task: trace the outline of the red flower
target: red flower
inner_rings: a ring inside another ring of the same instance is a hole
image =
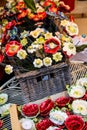
[[[44,7],[49,7],[47,6],[51,7],[55,7],[56,5],[53,1],[47,0],[49,1],[45,1],[43,4]]]
[[[36,14],[32,14],[30,15],[30,19],[34,20],[35,21],[39,21],[45,19],[47,15],[45,11],[44,12],[40,12]]]
[[[0,120],[0,127],[1,129],[3,125],[3,121],[1,120]]]
[[[22,111],[24,115],[29,117],[36,116],[39,112],[39,108],[37,104],[27,104],[22,107]]]
[[[10,41],[10,42],[6,44],[5,49],[7,55],[10,56],[14,56],[18,51],[19,50],[23,47],[22,46],[19,42],[15,41]]]
[[[67,103],[70,103],[70,98],[66,97],[59,97],[61,98],[57,98],[56,101],[55,101],[58,107],[65,107]]]
[[[50,99],[48,99],[46,100],[40,104],[40,112],[41,116],[45,116],[49,115],[50,110],[54,107],[54,102]]]
[[[53,6],[49,8],[49,12],[57,13],[58,12],[58,8]]]
[[[18,2],[17,7],[16,5],[16,9],[21,10],[22,10],[26,7],[24,2]]]
[[[36,124],[36,129],[39,130],[45,130],[54,124],[48,119],[45,119]]]
[[[86,122],[84,127],[83,130],[87,130],[87,122]]]
[[[69,130],[83,130],[84,124],[84,122],[81,116],[73,115],[71,115],[66,119],[65,124],[66,128]]]
[[[26,10],[22,10],[20,14],[17,16],[18,20],[20,20],[22,18],[26,17],[28,13],[28,11]]]
[[[60,41],[55,38],[51,38],[47,40],[46,41],[44,45],[44,51],[47,53],[53,54],[57,52],[60,48]]]
[[[16,25],[16,21],[14,20],[13,20],[6,25],[6,29],[10,29],[14,26]]]
[[[4,56],[1,50],[0,51],[0,63],[2,63],[4,59]]]

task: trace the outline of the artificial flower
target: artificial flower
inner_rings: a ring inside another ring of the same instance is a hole
[[[22,46],[19,42],[15,41],[11,41],[7,43],[5,47],[6,54],[9,56],[14,56],[22,47]]]
[[[29,31],[24,30],[20,35],[20,38],[25,38],[29,36]]]
[[[26,7],[24,2],[18,2],[18,5],[17,3],[16,7],[18,10],[22,10]]]
[[[43,3],[44,8],[45,7],[55,7],[56,6],[55,2],[47,0]]]
[[[3,121],[1,120],[0,120],[0,127],[1,129],[3,125]]]
[[[65,97],[64,96],[57,98],[55,102],[57,106],[61,108],[61,107],[65,107],[66,105],[70,103],[71,99],[69,97]]]
[[[68,93],[70,97],[76,98],[80,98],[84,96],[86,92],[85,88],[81,86],[77,86],[76,84],[76,86],[72,85],[69,90]]]
[[[70,23],[66,25],[65,28],[67,32],[70,36],[74,36],[78,35],[79,32],[77,24],[76,24],[72,22],[68,22]]]
[[[56,62],[58,62],[62,60],[63,56],[61,53],[62,52],[58,52],[54,54],[53,55],[53,60]]]
[[[26,46],[28,42],[29,41],[25,38],[24,38],[19,42],[23,45],[21,46]]]
[[[37,41],[35,41],[31,44],[30,48],[32,49],[38,49],[39,47],[39,43],[38,45]],[[31,48],[31,46],[32,46],[32,47]],[[34,50],[34,51],[35,51],[36,50]]]
[[[49,57],[45,57],[43,60],[43,64],[46,66],[51,66],[52,64],[52,59]]]
[[[39,68],[40,68],[44,65],[43,64],[42,60],[38,58],[39,59],[35,59],[33,63],[34,65],[34,67]]]
[[[64,27],[66,27],[66,26],[69,22],[69,21],[65,19],[66,20],[61,20],[61,24],[60,25]]]
[[[19,21],[21,18],[27,17],[26,16],[28,15],[28,11],[26,10],[21,10],[23,11],[19,14],[18,15],[17,17]]]
[[[83,116],[87,115],[87,102],[84,100],[78,99],[80,100],[76,99],[78,100],[74,100],[72,103],[72,109],[74,113],[83,115]]]
[[[5,67],[5,71],[7,74],[11,74],[13,71],[13,67],[10,65],[6,65]]]
[[[83,86],[87,88],[87,77],[83,77],[85,78],[81,78],[76,81],[76,85],[78,85]]]
[[[0,63],[2,63],[4,59],[4,55],[0,50]]]
[[[8,100],[8,94],[4,93],[1,93],[0,96],[0,105],[1,105],[5,104]]]
[[[28,53],[33,53],[37,50],[33,47],[33,45],[30,46],[29,45],[27,49]]]
[[[27,52],[25,50],[21,49],[17,52],[17,57],[20,59],[25,59],[27,56]]]
[[[48,32],[44,34],[46,40],[47,39],[52,38],[53,37],[52,33]]]
[[[50,117],[50,119],[54,124],[59,125],[63,125],[64,121],[67,119],[68,115],[66,113],[59,110],[58,110],[52,109],[54,110],[51,110],[49,115]]]
[[[46,41],[44,44],[44,51],[47,53],[53,54],[60,50],[61,43],[60,43],[59,39],[55,38],[51,38],[47,40]]]
[[[70,56],[69,57],[76,54],[76,49],[74,44],[70,42],[66,43],[65,42],[63,49],[64,52],[66,56]]]
[[[24,115],[25,116],[30,117],[34,117],[38,115],[39,113],[39,108],[37,104],[26,104],[22,106],[22,112]]]
[[[40,36],[40,37],[36,39],[36,42],[39,44],[44,44],[45,40],[44,37]]]
[[[45,116],[49,115],[50,110],[54,107],[54,102],[50,99],[48,99],[46,100],[40,104],[40,112],[41,116]]]
[[[11,29],[12,27],[16,25],[16,21],[14,20],[13,19],[10,23],[9,21],[5,28],[7,29]]]
[[[41,33],[42,31],[43,33],[43,29],[40,28],[36,28],[36,29],[30,32],[30,35],[35,38],[37,38]]]
[[[36,125],[36,129],[39,130],[45,130],[51,126],[53,126],[53,123],[48,119],[44,119],[42,120],[38,123]]]
[[[58,8],[57,7],[51,6],[48,10],[50,11],[48,12],[55,13],[57,14],[58,12]]]
[[[82,118],[82,117],[75,115],[71,115],[66,119],[65,124],[67,129],[70,130],[82,130],[84,126],[84,122]]]

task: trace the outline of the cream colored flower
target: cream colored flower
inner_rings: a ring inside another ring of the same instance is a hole
[[[36,28],[36,29],[30,32],[30,35],[35,38],[36,38],[45,30],[42,28]]]
[[[47,39],[52,38],[53,37],[52,33],[48,32],[44,34],[46,40]]]
[[[54,123],[58,125],[62,125],[68,116],[66,113],[59,110],[51,110],[49,116],[50,116],[50,120]]]
[[[60,25],[65,27],[68,23],[69,25],[69,21],[67,20],[61,20],[61,24]]]
[[[39,44],[44,44],[45,40],[41,35],[40,37],[36,39],[36,42]]]
[[[65,51],[68,56],[75,55],[76,53],[76,49],[74,44],[70,42],[66,43],[65,42],[63,49],[64,53]]]
[[[52,65],[52,61],[50,57],[47,57],[43,59],[43,64],[46,66],[51,66]]]
[[[30,47],[29,45],[27,49],[28,53],[33,53],[37,50],[35,49],[34,48],[32,45]]]
[[[21,42],[22,46],[26,46],[28,42],[26,38],[22,39]]]
[[[5,71],[7,74],[11,74],[13,71],[13,67],[10,65],[6,65],[5,67]]]
[[[71,86],[71,90],[69,92],[69,96],[75,98],[80,98],[84,96],[86,92],[85,88],[81,86],[77,85],[78,86]]]
[[[27,56],[27,52],[25,50],[21,49],[17,52],[17,57],[20,59],[25,59]]]
[[[72,104],[72,109],[74,113],[83,115],[83,116],[87,115],[87,101],[83,100],[74,100]]]
[[[85,78],[81,78],[77,80],[76,85],[80,85],[86,87],[87,89],[87,77],[83,77]]]
[[[38,58],[39,59],[35,59],[33,63],[34,65],[34,67],[39,68],[40,68],[44,65],[43,64],[42,60]]]
[[[76,24],[72,22],[68,22],[70,23],[66,25],[65,28],[67,32],[70,36],[73,36],[78,35],[79,32],[77,24]]]
[[[39,47],[39,43],[38,45],[37,41],[35,41],[30,45],[33,46],[29,48],[33,48],[32,47],[35,49],[38,49]]]
[[[55,62],[61,61],[63,57],[61,53],[62,52],[58,52],[54,54],[53,55],[53,60],[55,60]]]

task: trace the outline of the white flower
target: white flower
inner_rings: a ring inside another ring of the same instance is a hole
[[[65,27],[69,22],[68,20],[62,20],[60,25]]]
[[[38,45],[37,41],[35,41],[30,45],[32,46],[31,49],[33,46],[33,49],[38,49],[39,47],[39,43]]]
[[[36,51],[36,49],[33,49],[35,48],[31,45],[30,47],[29,45],[27,49],[28,53],[32,53]]]
[[[69,96],[75,98],[80,98],[84,96],[86,92],[85,88],[81,86],[77,85],[75,86],[71,86],[71,90],[69,92]]]
[[[65,28],[67,32],[70,36],[73,36],[78,35],[79,32],[77,24],[76,24],[72,22],[68,22],[70,23],[66,25]]]
[[[38,58],[39,59],[35,59],[33,63],[34,65],[34,67],[39,68],[40,68],[44,65],[43,64],[42,60]]]
[[[32,37],[37,38],[43,31],[44,33],[44,29],[42,28],[36,28],[36,30],[31,31],[30,34]]]
[[[76,53],[76,49],[74,44],[70,42],[66,43],[65,42],[63,49],[64,53],[65,51],[68,56],[75,55]]]
[[[62,52],[58,52],[54,54],[53,55],[53,60],[57,61],[55,62],[61,61],[63,57],[61,53]]]
[[[53,37],[52,33],[48,32],[44,34],[46,40],[47,39],[52,38]]]
[[[6,104],[0,107],[0,114],[3,116],[7,115],[9,113],[9,109],[12,104],[11,103],[7,103],[9,104]]]
[[[5,93],[1,93],[0,96],[0,105],[5,104],[6,103],[8,99],[8,95]]]
[[[51,110],[49,116],[50,116],[50,120],[54,123],[58,125],[62,125],[68,116],[66,113],[59,110]]]
[[[78,85],[83,86],[87,88],[87,77],[83,77],[85,78],[81,78],[77,80],[76,85]]]
[[[43,64],[46,66],[51,66],[52,65],[52,61],[50,57],[47,57],[43,59]]]
[[[83,100],[74,100],[72,104],[72,109],[74,113],[84,115],[84,116],[87,115],[87,101]]]
[[[6,65],[5,67],[5,71],[7,74],[11,74],[13,71],[13,67],[10,65]]]
[[[25,59],[27,56],[27,52],[25,50],[21,49],[17,52],[17,57],[20,59]]]

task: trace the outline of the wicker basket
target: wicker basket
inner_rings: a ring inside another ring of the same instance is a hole
[[[66,84],[70,84],[70,75],[69,66],[64,62],[59,64],[51,66],[50,67],[37,70],[28,72],[20,75],[16,76],[19,82],[25,98],[28,101],[26,102],[35,101],[41,99],[48,96],[53,95],[57,93],[62,92],[66,90],[65,88]]]

